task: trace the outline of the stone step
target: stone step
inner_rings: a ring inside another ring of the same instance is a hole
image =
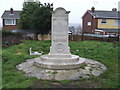
[[[76,69],[80,67],[85,61],[84,59],[80,60],[80,59],[76,62],[70,62],[64,63],[66,62],[60,63],[53,63],[55,62],[52,63],[48,62],[50,63],[44,62],[43,61],[39,59],[40,60],[35,60],[34,65],[35,66],[39,67],[40,68],[52,69],[55,70],[53,69],[59,70],[72,69]]]

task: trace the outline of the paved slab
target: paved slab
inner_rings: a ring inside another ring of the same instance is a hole
[[[23,70],[26,74],[24,75],[31,77],[35,77],[39,79],[55,80],[76,80],[82,78],[89,78],[89,76],[98,76],[103,73],[103,72],[107,70],[106,66],[103,64],[97,61],[91,60],[92,59],[82,58],[80,56],[80,59],[84,59],[86,61],[82,64],[85,64],[90,63],[84,67],[85,68],[81,67],[77,69],[63,70],[54,70],[46,69],[34,66],[34,62],[36,58],[32,59],[25,60],[27,61],[23,63],[16,66],[18,70]]]

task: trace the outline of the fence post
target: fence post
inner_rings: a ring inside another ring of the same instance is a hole
[[[84,32],[82,32],[81,41],[85,40],[84,39]]]

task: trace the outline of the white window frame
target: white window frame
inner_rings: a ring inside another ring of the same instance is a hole
[[[5,25],[16,25],[16,20],[14,19],[5,19]]]
[[[87,26],[91,26],[91,22],[89,20],[87,23]]]
[[[95,34],[100,35],[100,32],[95,32]]]
[[[115,26],[120,26],[120,20],[115,20]]]
[[[101,24],[106,24],[107,23],[107,19],[102,19],[101,22]]]

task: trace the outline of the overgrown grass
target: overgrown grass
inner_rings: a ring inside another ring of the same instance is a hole
[[[72,53],[75,54],[80,55],[78,56],[88,58],[99,61],[104,64],[106,65],[108,70],[104,73],[98,77],[93,77],[94,79],[92,80],[97,80],[101,83],[100,86],[96,86],[94,87],[113,88],[118,87],[118,83],[119,85],[118,80],[118,50],[120,49],[119,46],[119,42],[115,47],[111,41],[111,43],[109,42],[110,43],[106,42],[92,41],[86,41],[82,42],[70,42],[71,50]],[[78,52],[74,51],[77,49],[80,51]],[[90,80],[92,81],[91,78]]]
[[[106,42],[92,41],[82,41],[84,42],[78,41],[80,42],[70,42],[69,45],[71,49],[71,53],[74,54],[78,55],[81,57],[83,57],[99,61],[107,66],[108,70],[104,73],[98,77],[92,77],[89,79],[81,79],[76,81],[58,81],[58,83],[65,84],[73,85],[73,84],[73,82],[77,85],[74,85],[75,86],[83,87],[104,88],[117,88],[118,86],[118,51],[119,47],[116,45],[115,47],[111,41],[111,43]],[[16,65],[17,65],[23,62],[27,59],[31,58],[40,57],[38,56],[30,56],[28,52],[28,51],[31,46],[33,50],[38,51],[40,50],[41,51],[45,54],[49,53],[50,41],[36,41],[28,40],[30,41],[25,41],[25,43],[19,45],[15,45],[7,48],[3,48],[3,53],[2,51],[3,57],[3,87],[6,88],[26,88],[33,85],[33,81],[34,83],[37,79],[36,78],[28,77],[24,76],[24,73],[25,72],[16,70]],[[42,80],[38,82],[44,82],[44,87],[50,87],[51,84],[50,83],[54,83],[49,81],[49,86],[48,84],[48,80],[46,85],[46,81]]]
[[[40,56],[30,56],[28,51],[31,46],[33,50],[40,50],[46,53],[50,52],[49,51],[50,41],[39,41],[41,42],[37,41],[39,42],[35,41],[26,41],[24,44],[16,45],[6,48],[4,48],[2,54],[3,54],[2,57],[4,57],[3,59],[3,76],[2,74],[3,80],[3,87],[6,88],[25,88],[30,86],[31,84],[32,86],[32,80],[35,80],[35,78],[26,77],[24,76],[24,72],[20,71],[17,71],[16,69],[16,65],[17,65],[23,62],[27,59],[38,57]],[[4,58],[8,59],[6,61]]]
[[[70,80],[63,80],[59,81],[61,84],[68,85],[70,82]]]

